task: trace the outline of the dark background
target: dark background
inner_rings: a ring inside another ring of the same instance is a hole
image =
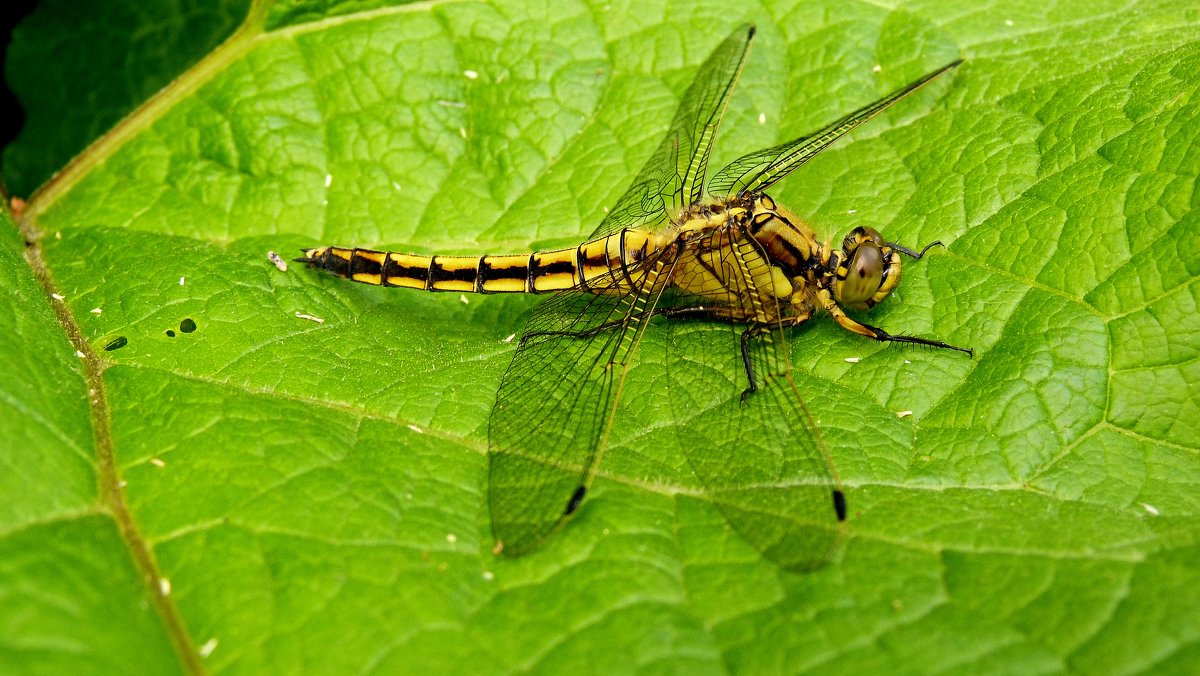
[[[0,148],[9,144],[18,134],[24,122],[24,112],[14,95],[8,87],[7,66],[8,49],[13,28],[34,9],[36,0],[6,0],[0,3],[0,73],[2,77],[0,81],[0,130]]]

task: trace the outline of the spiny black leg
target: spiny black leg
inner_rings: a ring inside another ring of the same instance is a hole
[[[861,325],[875,333],[874,339],[883,342],[891,342],[923,345],[936,348],[953,350],[965,353],[973,358],[973,349],[960,347],[948,344],[941,341],[934,340],[911,336],[894,336],[874,326],[864,324]]]
[[[548,331],[532,332],[521,337],[520,345],[533,338],[552,336],[564,336],[578,338],[590,338],[600,333],[618,328],[627,323],[624,319],[617,321],[611,321],[583,331]]]
[[[749,395],[757,391],[757,384],[750,353],[750,341],[765,331],[762,326],[752,326],[741,333],[741,353],[744,367],[748,381],[748,386],[742,393],[740,399],[743,404]],[[700,307],[692,308],[664,308],[654,312],[672,318],[710,319],[708,320],[729,321],[733,320],[727,312],[723,314],[720,310]]]
[[[748,396],[757,391],[757,385],[750,354],[749,348],[751,340],[762,332],[761,326],[752,326],[741,333],[741,351],[744,367],[748,380],[748,386],[741,394],[740,401],[744,404]]]
[[[543,331],[527,334],[520,339],[522,343],[532,338],[551,336],[567,336],[577,338],[590,338],[603,332],[615,329],[627,324],[630,320],[623,319],[611,321],[583,331]],[[650,316],[665,316],[671,318],[677,318],[682,317],[694,319],[729,320],[715,310],[701,307],[689,308],[684,308],[656,308]]]
[[[728,317],[722,315],[717,311],[713,309],[702,307],[668,307],[666,308],[657,308],[654,312],[655,316],[661,315],[670,318],[686,318],[700,320],[724,320],[728,321]]]

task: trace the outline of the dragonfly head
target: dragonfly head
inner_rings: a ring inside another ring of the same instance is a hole
[[[899,253],[873,228],[859,226],[849,233],[844,240],[840,251],[834,252],[835,272],[832,288],[834,297],[840,304],[853,309],[865,310],[871,308],[889,295],[899,285],[901,264]]]

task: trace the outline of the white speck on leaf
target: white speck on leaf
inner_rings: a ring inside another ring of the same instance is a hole
[[[862,359],[859,357],[848,357],[843,360],[848,363],[857,363]]]
[[[463,127],[459,127],[459,135],[464,139],[468,138],[467,137],[467,132],[465,128]]]
[[[54,300],[61,301],[65,299],[65,296],[62,295],[57,293],[52,293],[51,296]]]
[[[760,112],[758,117],[758,121],[760,125],[765,125],[766,121],[766,116],[765,112]]]
[[[79,358],[86,358],[86,354],[79,350],[75,350],[75,355]]]
[[[1160,514],[1159,510],[1154,506],[1147,503],[1141,503],[1141,505],[1150,515],[1155,516],[1159,516]]]
[[[419,434],[423,434],[424,430],[418,426],[413,424],[408,424],[407,427],[412,431]]]
[[[158,458],[150,458],[149,463],[155,466],[160,468],[165,467],[165,463],[162,459]]]
[[[478,78],[479,76],[478,72],[473,70],[468,69],[463,72],[464,76],[469,79],[473,80]]]
[[[179,280],[179,285],[184,287],[185,283],[185,279],[186,280],[185,276],[181,276]]]
[[[162,596],[168,596],[171,591],[171,584],[169,578],[163,577],[158,580],[159,585],[159,589]]]
[[[878,73],[882,71],[882,66],[878,64],[877,64],[872,68],[873,72]]]
[[[299,312],[295,312],[295,317],[307,320],[317,323],[322,324],[326,321],[323,318],[316,316]]]
[[[198,653],[201,658],[207,658],[214,652],[218,644],[218,640],[215,638],[211,638],[198,648]]]
[[[325,186],[326,188],[330,187],[332,182],[333,178],[332,174],[327,174],[325,178]]]
[[[895,413],[898,418],[904,418],[913,415],[913,411],[909,410],[904,411],[899,411]]]
[[[452,533],[447,533],[446,538],[447,542],[452,544],[457,542],[457,538],[456,534]]]
[[[467,304],[470,302],[468,297],[464,294],[460,294],[460,300],[463,304]]]
[[[275,251],[268,251],[268,258],[280,271],[285,272],[287,271],[287,264]]]
[[[502,342],[506,343],[510,343],[515,339],[516,335],[515,333],[514,333],[505,338]]]
[[[103,314],[102,313],[102,309],[98,307],[91,309],[90,313],[97,315]]]

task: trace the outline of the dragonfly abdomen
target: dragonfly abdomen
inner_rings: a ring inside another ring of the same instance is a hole
[[[639,231],[626,230],[604,238],[587,242],[576,247],[522,254],[471,256],[422,255],[354,248],[322,247],[304,250],[305,257],[296,260],[360,283],[434,291],[469,293],[542,293],[578,288],[606,292],[625,287],[630,281],[625,271],[646,253],[647,237]]]

